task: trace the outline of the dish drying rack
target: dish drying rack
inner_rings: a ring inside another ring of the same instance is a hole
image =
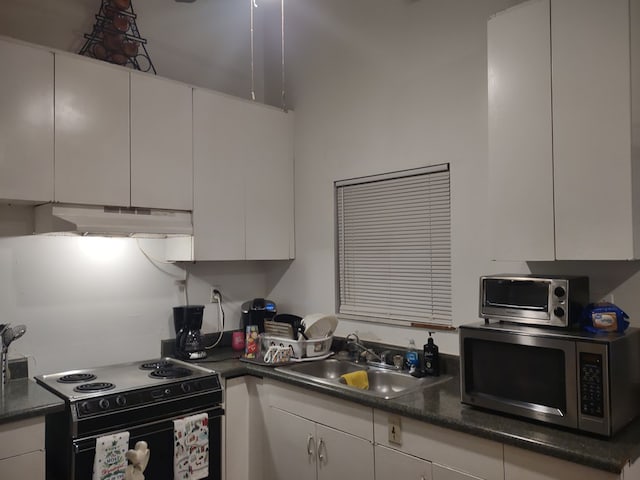
[[[321,338],[299,339],[294,339],[293,330],[290,324],[280,322],[264,321],[265,332],[262,341],[262,348],[265,350],[274,345],[278,346],[287,347],[291,350],[291,357],[298,359],[317,357],[323,356],[329,353],[333,340],[333,333]]]

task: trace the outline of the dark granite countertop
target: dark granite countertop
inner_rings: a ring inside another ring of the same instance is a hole
[[[492,413],[460,404],[459,377],[421,391],[389,400],[379,399],[364,395],[355,390],[347,390],[302,379],[270,367],[251,364],[228,358],[217,361],[204,361],[201,365],[217,371],[226,378],[248,375],[274,379],[293,385],[340,398],[444,427],[566,460],[609,472],[620,473],[626,464],[640,458],[640,417],[610,439],[595,437],[516,418]]]
[[[64,401],[60,398],[38,385],[33,380],[26,378],[22,378],[9,381],[5,387],[4,392],[0,397],[0,423],[6,423],[37,416],[44,415],[62,410],[64,407]]]

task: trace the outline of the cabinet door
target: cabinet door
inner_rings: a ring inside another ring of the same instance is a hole
[[[375,480],[430,480],[432,477],[432,468],[431,463],[425,460],[405,454],[401,452],[379,445],[375,445]]]
[[[270,107],[254,105],[253,112],[248,120],[250,149],[248,153],[248,169],[246,179],[246,259],[288,259],[294,257],[293,244],[293,183],[293,113],[285,113]]]
[[[318,424],[316,426],[317,444],[318,480],[338,480],[369,479],[374,479],[374,460],[372,443],[361,438]]]
[[[504,260],[555,260],[551,105],[550,12],[549,0],[535,0],[518,5],[491,18],[488,23],[488,78],[489,134],[488,218],[490,223],[492,258]]]
[[[84,204],[129,206],[130,202],[129,93],[129,73],[127,69],[80,57],[64,54],[55,54],[55,200],[60,202]]]
[[[268,417],[266,455],[265,467],[268,473],[265,477],[271,480],[316,480],[316,463],[317,445],[316,428],[314,423],[310,421],[275,408],[271,408]],[[356,476],[351,478],[372,478]],[[334,480],[338,480],[344,477],[334,477]]]
[[[250,104],[221,94],[195,89],[193,93],[194,107],[194,252],[195,260],[236,260],[245,258],[245,204],[245,178],[246,164],[248,133],[245,126],[251,115]]]
[[[184,210],[193,210],[192,104],[192,90],[190,86],[145,74],[131,72],[131,206]]]
[[[554,162],[556,241],[556,255],[558,259],[580,260],[585,259],[634,259],[633,243],[632,184],[631,139],[631,113],[629,0],[552,0],[551,21],[552,26]]]
[[[5,479],[18,479],[41,480],[45,480],[45,456],[43,450],[36,451],[0,460],[0,478]]]
[[[53,201],[53,109],[54,105],[53,64],[53,54],[45,50],[6,41],[0,41],[0,63],[2,67],[0,78],[0,199],[39,202]]]

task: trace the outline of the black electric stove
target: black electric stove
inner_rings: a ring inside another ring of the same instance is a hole
[[[221,406],[223,393],[219,376],[215,371],[176,359],[167,357],[35,376],[36,382],[65,400],[65,411],[46,417],[47,479],[63,480],[90,478],[96,439],[102,435],[129,430],[132,440],[146,440],[152,453],[147,472],[156,474],[146,478],[172,479],[173,419],[205,412],[209,414],[210,442],[218,446],[210,449],[211,480],[219,478],[220,419],[224,412]]]

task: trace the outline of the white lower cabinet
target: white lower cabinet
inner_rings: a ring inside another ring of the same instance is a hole
[[[37,417],[0,425],[0,479],[17,479],[44,480],[45,476],[44,424],[44,417]]]
[[[271,479],[334,480],[344,479],[348,480],[356,478],[374,479],[373,446],[371,442],[339,430],[325,426],[279,409],[271,407],[268,426],[268,443],[272,464]]]
[[[297,479],[308,480],[335,480],[374,479],[374,449],[372,439],[372,412],[370,408],[320,395],[311,395],[308,391],[274,382],[265,382],[265,397],[263,401],[264,415],[266,422],[266,442],[263,450],[265,471],[264,479],[273,480]]]
[[[503,455],[503,444],[475,436],[436,426],[421,421],[395,415],[379,410],[374,410],[374,435],[376,444],[384,446],[432,462],[433,480],[466,479],[478,478],[488,480],[504,480]],[[389,431],[390,425],[396,425],[400,421],[400,430],[399,441],[395,443],[389,442]]]
[[[379,445],[375,445],[375,480],[430,480],[434,478],[432,474],[432,466],[431,462],[406,454],[396,450]]]
[[[626,465],[621,474],[611,473],[460,432],[368,407],[269,379],[243,377],[226,381],[226,480],[351,480],[355,479],[396,480],[627,480],[640,479],[640,461]],[[391,428],[395,429],[393,433],[394,442],[389,441]]]

